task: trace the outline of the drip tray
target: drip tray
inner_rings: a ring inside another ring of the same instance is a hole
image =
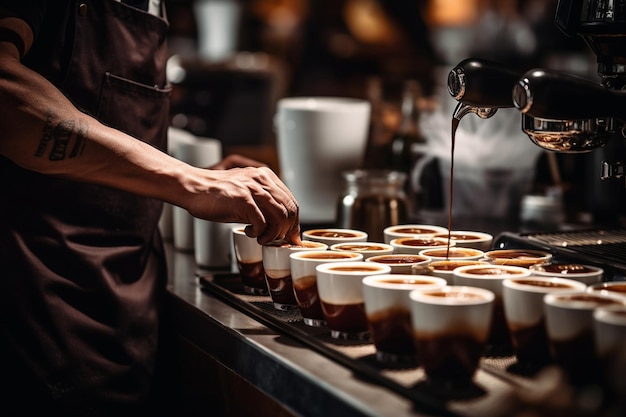
[[[604,279],[608,281],[617,280],[626,280],[626,229],[595,229],[591,230],[585,230],[561,232],[537,233],[516,233],[506,232],[499,235],[494,242],[494,249],[507,249],[518,248],[543,250],[552,253],[556,260],[583,263],[600,267],[605,270]]]

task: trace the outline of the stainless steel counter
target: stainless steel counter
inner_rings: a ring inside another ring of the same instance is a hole
[[[348,369],[303,345],[286,334],[280,334],[202,290],[196,277],[197,268],[193,254],[176,251],[168,245],[168,260],[170,268],[168,311],[178,331],[222,364],[298,415],[316,417],[327,417],[331,415],[351,416],[408,417],[442,415],[415,409],[411,401],[383,387],[359,379]]]

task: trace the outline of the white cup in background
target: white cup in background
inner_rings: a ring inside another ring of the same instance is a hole
[[[194,241],[194,253],[196,262],[199,267],[210,269],[228,269],[231,264],[231,250],[229,245],[231,238],[231,230],[235,224],[231,223],[223,223],[210,221],[194,218],[194,227],[193,231]]]
[[[290,189],[300,204],[300,218],[303,223],[317,224],[335,222],[337,199],[342,191],[341,172],[359,168],[362,163],[366,145],[371,108],[370,104],[367,100],[339,97],[292,97],[279,100],[274,120],[277,139],[278,157],[282,179]]]
[[[222,159],[222,148],[221,143],[218,139],[197,137],[192,143],[185,142],[179,143],[174,150],[174,157],[193,166],[200,167],[207,167],[217,163]],[[179,250],[193,251],[195,242],[194,233],[194,218],[185,209],[175,206],[173,208],[173,239],[174,247]],[[209,236],[199,237],[205,239],[207,243],[212,239]]]
[[[239,32],[241,11],[241,6],[239,2],[234,0],[200,0],[193,2],[193,9],[196,21],[198,36],[198,52],[199,56],[208,61],[220,61],[226,59],[236,52]]]
[[[170,126],[168,129],[168,146],[167,151],[170,156],[174,156],[175,150],[179,143],[192,143],[197,140],[195,135],[185,130]],[[164,240],[173,240],[173,206],[168,203],[164,203],[162,213],[159,222],[159,229]]]

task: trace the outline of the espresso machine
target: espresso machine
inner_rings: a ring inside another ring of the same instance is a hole
[[[521,128],[536,145],[553,152],[576,153],[593,153],[594,175],[586,185],[586,191],[598,207],[598,218],[613,216],[618,219],[626,218],[626,175],[625,170],[626,150],[626,0],[559,0],[554,19],[556,26],[569,36],[580,36],[597,57],[597,70],[601,82],[588,80],[575,75],[539,68],[531,69],[522,73],[495,62],[472,58],[462,61],[450,71],[448,78],[448,92],[459,102],[452,117],[460,121],[466,114],[474,114],[483,119],[489,119],[499,108],[516,107],[521,113]],[[530,233],[503,233],[495,242],[497,248],[520,247],[547,250],[557,257],[604,267],[607,280],[626,279],[626,230],[619,221],[615,226],[599,229]]]

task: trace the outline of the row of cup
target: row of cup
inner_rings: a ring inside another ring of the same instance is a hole
[[[324,242],[305,241],[306,248],[292,248],[288,245],[273,245],[286,253],[290,262],[275,270],[283,270],[283,275],[291,274],[293,286],[292,290],[306,323],[310,325],[328,325],[334,338],[361,338],[369,333],[377,347],[377,355],[382,358],[403,357],[402,351],[394,351],[384,347],[391,345],[404,345],[405,350],[410,349],[412,343],[397,337],[398,331],[386,332],[395,336],[377,344],[380,334],[374,329],[381,328],[390,329],[407,328],[406,317],[411,305],[406,294],[395,296],[405,300],[405,309],[399,308],[403,303],[397,299],[390,298],[389,310],[396,313],[384,312],[384,296],[372,296],[377,290],[370,291],[363,281],[375,279],[369,275],[377,275],[376,279],[389,281],[381,286],[410,288],[414,290],[421,285],[440,285],[451,284],[450,279],[437,281],[436,277],[428,276],[390,275],[391,269],[363,261],[363,254],[352,252],[336,253],[326,250],[329,244],[337,250],[335,239],[344,239],[352,231],[338,230],[317,232]],[[499,331],[507,337],[512,336],[519,367],[532,367],[551,360],[552,355],[549,351],[542,306],[537,304],[547,292],[562,291],[566,292],[583,291],[587,288],[585,284],[577,281],[543,276],[530,276],[538,272],[523,267],[493,264],[481,264],[454,269],[453,286],[467,291],[484,290],[493,295],[491,303],[491,316],[481,321],[487,327],[485,343]],[[401,309],[405,317],[404,326],[383,325],[375,324],[382,317],[398,314]],[[267,262],[271,257],[262,255],[260,263],[271,271],[273,261]],[[531,336],[543,328],[544,337],[535,342]],[[266,285],[270,290],[287,287],[270,285],[266,274]],[[269,245],[261,249],[262,254],[272,252]],[[316,239],[316,235],[306,231],[303,236]],[[543,352],[541,361],[537,358],[534,352]],[[607,292],[608,283],[603,283],[601,291]],[[561,329],[567,328],[561,323],[555,327]],[[508,262],[508,258],[495,258],[503,259],[502,264]],[[246,236],[242,228],[237,233]],[[413,328],[425,322],[421,319]],[[365,242],[366,245],[385,245]],[[367,313],[359,315],[359,308]],[[436,313],[436,317],[446,317],[440,313]],[[279,304],[277,308],[286,307]]]

